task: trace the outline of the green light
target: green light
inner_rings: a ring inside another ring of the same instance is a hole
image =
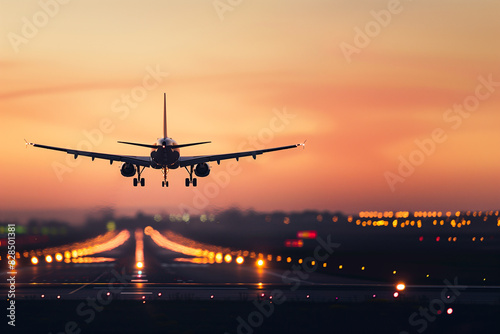
[[[116,223],[113,221],[109,221],[106,226],[108,231],[110,232],[115,231],[116,227]]]

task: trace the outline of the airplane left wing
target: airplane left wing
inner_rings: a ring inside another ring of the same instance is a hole
[[[238,161],[240,157],[245,157],[252,156],[255,160],[257,155],[261,155],[261,154],[275,151],[284,150],[294,148],[301,146],[305,146],[304,142],[303,144],[298,144],[266,149],[250,151],[224,154],[212,155],[197,156],[187,157],[179,157],[179,166],[182,167],[192,166],[200,163],[204,163],[216,161],[219,165],[221,160],[235,159]]]
[[[111,165],[115,161],[120,161],[130,163],[136,165],[147,167],[151,167],[150,156],[131,156],[108,154],[77,150],[56,147],[26,142],[26,144],[35,147],[65,152],[68,154],[74,155],[75,160],[79,156],[87,156],[92,158],[92,160],[97,159],[109,160]]]

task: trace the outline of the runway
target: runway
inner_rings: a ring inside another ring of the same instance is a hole
[[[333,274],[320,265],[310,266],[275,261],[267,261],[261,266],[257,265],[258,255],[246,257],[243,262],[215,260],[205,263],[194,262],[193,257],[182,253],[159,247],[140,230],[136,230],[124,244],[89,258],[107,262],[73,263],[55,262],[32,265],[26,262],[17,266],[15,278],[16,286],[16,299],[58,299],[83,300],[101,291],[111,294],[114,299],[173,300],[224,300],[239,301],[272,296],[273,291],[278,291],[289,300],[315,302],[363,302],[374,299],[415,301],[424,298],[441,298],[441,291],[455,291],[458,295],[454,303],[475,303],[500,304],[500,287],[495,285],[463,285],[456,276],[445,279],[442,284],[422,285],[413,285],[396,279],[392,281],[377,281]],[[0,275],[1,286],[8,286],[9,271],[3,271]],[[406,283],[405,289],[401,291],[396,290],[397,283]],[[141,262],[141,268],[137,267],[137,262]],[[265,253],[259,257],[266,259]]]
[[[425,327],[428,332],[445,332],[449,329],[455,331],[463,325],[472,323],[483,332],[492,326],[498,327],[498,317],[491,314],[500,311],[500,285],[463,285],[457,277],[451,277],[440,284],[413,284],[403,281],[398,277],[391,281],[379,281],[343,274],[337,274],[326,265],[327,261],[312,262],[303,256],[289,258],[285,256],[238,251],[224,253],[224,249],[202,250],[203,246],[181,239],[175,244],[168,244],[172,249],[161,247],[140,230],[115,233],[107,239],[106,244],[128,233],[126,241],[111,249],[85,256],[58,261],[45,262],[42,255],[38,264],[29,263],[29,257],[19,261],[15,271],[15,297],[17,329],[32,332],[55,333],[110,333],[160,332],[227,333],[274,333],[278,332],[297,333],[331,333],[331,327],[343,332],[369,333],[375,326],[384,326],[390,332],[418,332]],[[0,275],[0,288],[8,292],[11,271],[3,270]],[[46,322],[48,317],[51,321],[50,328],[42,330],[37,324]],[[87,252],[97,245],[78,250]],[[363,313],[363,323],[355,320]],[[476,320],[481,318],[481,325],[477,327]],[[404,288],[398,287],[398,283],[405,283]],[[241,255],[242,263],[235,261]]]

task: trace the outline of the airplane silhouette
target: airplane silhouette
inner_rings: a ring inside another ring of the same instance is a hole
[[[164,177],[162,183],[162,187],[168,187],[167,174],[170,169],[176,169],[180,167],[184,167],[190,176],[184,180],[187,188],[191,183],[195,188],[197,185],[197,179],[193,177],[193,173],[198,177],[207,177],[210,173],[210,167],[207,163],[215,161],[219,164],[221,160],[236,159],[237,161],[242,157],[247,157],[252,156],[255,160],[257,155],[270,152],[295,148],[300,146],[305,147],[305,143],[259,150],[213,155],[191,156],[180,156],[180,148],[209,143],[211,141],[183,144],[179,144],[167,135],[166,94],[164,94],[163,133],[163,138],[159,138],[154,144],[146,144],[130,142],[117,141],[120,143],[144,147],[152,149],[149,156],[135,156],[108,154],[70,149],[25,142],[27,145],[47,149],[65,152],[74,156],[75,160],[78,156],[88,156],[92,158],[92,162],[95,158],[100,159],[109,160],[111,164],[115,161],[119,161],[123,162],[120,169],[121,173],[124,177],[134,177],[133,182],[134,186],[140,185],[145,187],[145,179],[140,176],[146,167],[150,167],[154,169],[161,169]]]

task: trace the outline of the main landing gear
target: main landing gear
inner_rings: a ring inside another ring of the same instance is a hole
[[[143,188],[145,185],[145,179],[140,177],[145,167],[144,168],[143,166],[141,171],[139,164],[137,167],[137,171],[138,177],[133,179],[133,184],[135,188],[140,182],[140,184]]]
[[[187,178],[185,179],[185,183],[186,187],[189,187],[190,184],[192,184],[194,188],[195,187],[197,186],[197,179],[195,178],[193,178],[193,165],[191,165],[189,171],[186,165],[185,168],[186,170],[189,174],[189,178]]]
[[[169,183],[168,184],[167,177],[168,170],[165,166],[164,168],[163,166],[162,171],[164,178],[164,180],[162,182],[162,187],[168,187]]]

